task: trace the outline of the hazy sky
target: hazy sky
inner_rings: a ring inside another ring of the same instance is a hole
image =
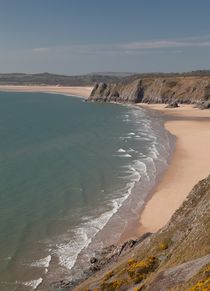
[[[155,72],[160,71],[168,72],[173,71],[189,71],[199,69],[210,69],[210,0],[0,0],[0,72],[25,72],[29,73],[44,72],[72,74],[77,74],[93,72],[112,71]]]

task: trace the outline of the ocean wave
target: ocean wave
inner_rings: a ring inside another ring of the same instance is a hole
[[[135,168],[130,165],[128,165],[128,169],[125,171],[123,172],[127,175],[123,176],[120,176],[118,177],[124,180],[128,180],[134,182],[138,182],[140,180],[141,176],[140,172],[135,169]]]
[[[127,151],[121,148],[120,149],[119,148],[117,152],[123,153]]]
[[[139,172],[136,168],[135,168],[132,166],[130,166],[131,175],[126,177],[128,178],[133,182],[138,182],[140,180],[141,176],[140,170]]]
[[[131,158],[132,156],[130,154],[126,153],[125,154],[113,155],[117,157],[127,158]]]
[[[74,230],[74,234],[73,238],[67,243],[61,243],[56,245],[56,250],[53,252],[58,256],[60,265],[70,270],[74,266],[78,256],[84,248],[87,248],[90,243],[95,236],[108,222],[112,216],[116,213],[123,203],[131,193],[131,189],[135,183],[129,183],[129,188],[125,194],[121,197],[114,199],[110,201],[110,210],[103,213],[98,217],[94,218],[89,217],[86,222],[82,223],[78,228]]]
[[[52,259],[51,255],[50,255],[46,256],[46,257],[33,262],[30,264],[32,267],[37,267],[48,268],[50,264],[51,259]]]
[[[137,152],[137,151],[131,148],[130,148],[126,151],[131,152]]]
[[[122,172],[124,176],[120,176],[118,177],[129,181],[124,190],[118,190],[121,196],[105,203],[110,206],[110,210],[103,213],[98,217],[86,217],[86,221],[83,220],[80,226],[74,230],[73,237],[69,242],[57,244],[55,254],[59,257],[59,264],[71,270],[74,266],[80,253],[90,245],[96,235],[107,225],[109,221],[112,222],[114,218],[114,214],[118,212],[121,207],[127,200],[131,203],[132,196],[131,194],[136,183],[140,182],[145,193],[141,193],[142,197],[134,198],[136,202],[136,208],[143,206],[147,194],[155,182],[159,170],[159,163],[166,165],[166,163],[169,153],[169,144],[167,138],[167,134],[162,126],[157,125],[153,128],[152,120],[147,120],[145,119],[140,121],[136,118],[139,116],[136,111],[135,117],[136,129],[130,129],[135,131],[127,133],[127,136],[120,137],[121,140],[125,142],[127,138],[129,144],[130,141],[137,140],[147,141],[151,144],[147,147],[148,153],[146,154],[139,152],[135,149],[136,145],[131,145],[135,148],[124,149],[120,147],[117,151],[119,154],[113,156],[125,158],[132,158],[132,156],[128,153],[137,153],[139,159],[131,160],[133,159],[128,159],[129,165],[121,166],[126,170]],[[127,118],[122,121],[126,121],[128,120],[127,116],[123,116]],[[141,128],[139,131],[139,124],[141,124]],[[131,200],[127,198],[131,196]]]

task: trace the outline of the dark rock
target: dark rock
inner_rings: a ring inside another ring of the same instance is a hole
[[[97,258],[93,257],[90,258],[90,263],[93,264],[97,262]]]
[[[120,96],[118,91],[115,89],[116,90],[112,90],[114,91],[110,93],[111,95],[109,96],[117,98]]]
[[[107,247],[104,247],[100,252],[96,253],[96,256],[91,258],[91,265],[89,269],[93,272],[100,270],[103,266],[107,265],[112,262],[117,261],[119,257],[127,253],[128,252],[138,244],[142,242],[144,240],[152,234],[148,232],[144,234],[137,239],[135,240],[131,240],[127,241],[120,245],[111,245]]]
[[[168,108],[175,108],[179,107],[178,102],[174,101],[172,102],[171,102],[165,107]]]
[[[201,101],[203,102],[197,103],[197,108],[202,109],[202,110],[205,109],[210,109],[210,101]]]

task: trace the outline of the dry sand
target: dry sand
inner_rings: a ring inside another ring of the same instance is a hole
[[[15,85],[0,85],[0,91],[17,92],[36,92],[55,93],[69,95],[71,95],[79,97],[87,98],[90,94],[93,88],[94,87],[74,87],[58,86],[32,85],[23,86]]]
[[[153,195],[146,205],[140,217],[140,234],[147,231],[154,232],[156,231],[166,224],[174,212],[182,203],[190,191],[197,182],[207,176],[210,172],[210,110],[199,110],[190,105],[184,105],[179,108],[170,109],[166,109],[164,104],[156,105],[143,105],[144,108],[157,110],[165,116],[165,126],[171,133],[177,137],[176,146],[171,162],[169,166],[155,190]]]

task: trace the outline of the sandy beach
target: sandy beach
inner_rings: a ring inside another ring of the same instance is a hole
[[[182,105],[181,107],[172,109],[167,109],[164,104],[154,105],[140,105],[145,108],[156,110],[162,114],[163,114],[165,121],[165,127],[177,138],[176,143],[175,151],[169,166],[162,178],[160,182],[155,189],[151,198],[146,205],[140,217],[140,234],[141,234],[147,231],[154,232],[156,231],[166,224],[174,212],[182,203],[190,191],[197,182],[207,176],[210,172],[210,157],[209,153],[210,147],[210,110],[200,110],[190,105]]]
[[[28,86],[30,85],[25,86],[13,85],[0,85],[0,91],[15,92],[35,92],[54,93],[63,94],[76,96],[79,97],[87,98],[92,90],[93,87],[75,87],[57,86],[48,86],[42,85],[44,86],[38,85],[34,85]]]

